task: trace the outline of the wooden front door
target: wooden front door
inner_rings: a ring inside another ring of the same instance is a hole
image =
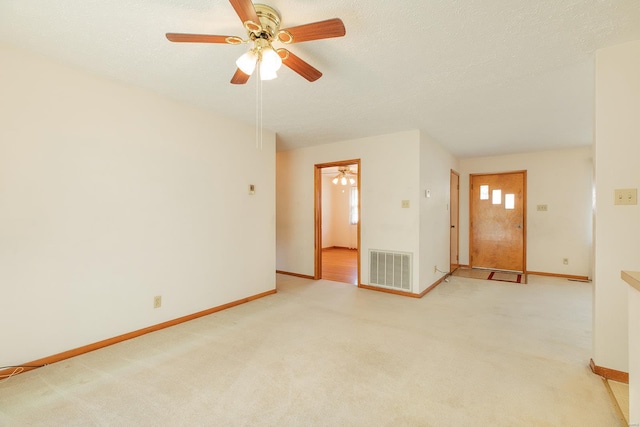
[[[526,268],[525,262],[526,234],[526,171],[491,174],[471,174],[470,179],[470,246],[471,258],[470,263],[472,267],[524,272]]]
[[[451,169],[450,176],[450,267],[449,271],[452,272],[459,267],[459,174]]]

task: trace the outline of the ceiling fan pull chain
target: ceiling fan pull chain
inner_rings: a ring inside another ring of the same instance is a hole
[[[263,115],[262,108],[263,104],[262,81],[260,74],[260,68],[258,65],[256,68],[256,120],[256,148],[262,150],[263,146],[263,138],[262,134],[263,126]]]
[[[259,101],[257,106],[259,113],[259,147],[262,151],[263,135],[262,137],[263,129],[263,111],[262,107],[263,103],[263,82],[261,76],[261,72],[259,69],[258,74],[259,78],[258,81],[259,81],[258,85],[259,89]]]
[[[258,148],[258,143],[260,140],[259,128],[260,120],[260,111],[258,108],[260,101],[260,67],[256,67],[256,123],[256,148]]]

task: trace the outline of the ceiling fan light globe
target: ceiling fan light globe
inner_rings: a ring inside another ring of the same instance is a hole
[[[264,81],[272,80],[276,78],[277,78],[277,74],[275,70],[270,70],[267,66],[266,68],[262,62],[261,61],[260,68],[260,79]]]
[[[236,64],[241,71],[247,75],[251,75],[255,69],[258,57],[254,51],[250,50],[237,59]]]
[[[354,185],[356,182],[354,178],[352,177],[349,178],[350,185]]]
[[[340,181],[342,185],[347,185],[347,178],[344,176],[343,176]]]
[[[262,52],[261,63],[261,67],[266,67],[269,70],[275,72],[281,68],[282,64],[282,59],[274,49],[270,48],[265,48]],[[265,68],[261,68],[262,72]]]
[[[337,177],[335,177],[332,179],[332,183],[337,185],[339,181],[339,177],[335,176]]]

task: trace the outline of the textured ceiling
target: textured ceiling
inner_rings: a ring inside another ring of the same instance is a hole
[[[276,80],[263,83],[264,126],[277,132],[277,148],[283,150],[411,129],[420,129],[460,157],[540,150],[590,144],[593,132],[593,58],[597,49],[640,38],[640,0],[470,0],[464,1],[442,0],[264,0],[280,11],[284,28],[340,16],[347,30],[346,37],[293,44],[289,49],[324,73],[323,78],[311,84],[284,66]],[[234,60],[246,50],[246,46],[169,43],[164,36],[167,31],[245,36],[240,20],[227,0],[0,0],[0,43],[30,50],[67,63],[247,122],[255,125],[256,86],[254,78],[244,87],[228,84],[235,69]]]

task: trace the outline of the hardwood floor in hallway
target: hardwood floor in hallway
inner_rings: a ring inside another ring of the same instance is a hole
[[[357,285],[357,249],[337,248],[333,248],[324,248],[322,251],[322,279],[329,280]]]

